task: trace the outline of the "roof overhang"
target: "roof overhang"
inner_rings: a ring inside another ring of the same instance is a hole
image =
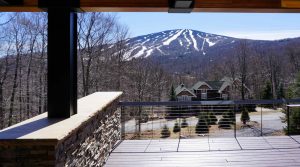
[[[261,13],[300,13],[300,0],[234,0],[195,0],[192,12],[238,12]],[[77,10],[88,12],[153,12],[169,12],[169,0],[80,0],[79,5]],[[0,0],[0,11],[14,12],[19,11],[29,11],[33,12],[38,11],[43,11],[39,6],[39,0]],[[18,1],[18,3],[9,3],[14,1]],[[55,0],[48,0],[49,2]]]

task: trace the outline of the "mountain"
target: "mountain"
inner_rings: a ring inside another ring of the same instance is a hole
[[[128,54],[128,58],[148,57],[155,56],[165,56],[178,57],[182,56],[187,55],[191,56],[192,55],[204,56],[215,50],[217,48],[230,47],[234,45],[239,39],[225,36],[206,33],[189,29],[178,29],[176,30],[171,30],[140,36],[129,39],[127,42],[131,49]]]
[[[192,71],[202,71],[205,69],[213,67],[218,63],[223,63],[236,54],[235,48],[238,46],[241,40],[246,40],[250,50],[260,49],[267,53],[273,52],[279,55],[285,55],[286,47],[291,43],[300,43],[300,38],[296,38],[279,40],[274,41],[242,39],[207,33],[189,29],[177,29],[175,30],[169,30],[131,38],[127,40],[127,46],[130,48],[125,57],[129,60],[136,58],[149,58],[160,63],[164,68],[173,73],[189,73]]]

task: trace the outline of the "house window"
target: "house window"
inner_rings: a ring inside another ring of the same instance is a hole
[[[207,93],[201,93],[201,99],[207,99]]]
[[[183,97],[183,101],[190,101],[191,98],[189,96],[185,95],[183,96],[181,97]]]
[[[228,99],[228,94],[222,94],[222,99],[224,99],[224,100]]]
[[[207,93],[207,89],[200,89],[201,93]]]

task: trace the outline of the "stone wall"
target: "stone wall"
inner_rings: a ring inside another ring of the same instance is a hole
[[[68,119],[62,120],[48,120],[46,114],[37,117],[32,120],[8,129],[0,131],[0,167],[26,166],[31,167],[40,166],[38,167],[56,166],[58,167],[65,166],[84,167],[89,166],[103,166],[108,157],[110,152],[115,144],[121,139],[121,112],[118,106],[119,97],[121,93],[110,94],[108,93],[98,93],[85,98],[81,103],[83,107],[81,113]],[[34,130],[36,124],[42,125],[35,130],[26,132],[21,132],[33,128]],[[62,133],[66,129],[72,129],[66,133]],[[111,95],[112,101],[107,96]],[[108,102],[102,102],[104,98]],[[99,112],[95,108],[101,108]],[[62,135],[64,137],[57,137]]]
[[[38,166],[47,167],[51,167],[55,166],[55,146],[57,142],[56,140],[45,140],[41,141],[27,140],[17,141],[5,140],[7,141],[2,140],[0,143],[0,167],[19,167],[17,166],[24,167],[22,166],[29,167],[34,167]]]
[[[91,166],[103,166],[105,162],[108,157],[110,152],[117,141],[121,139],[121,121],[120,123],[121,111],[117,107],[117,103],[115,102],[108,107],[102,111],[92,118],[76,131],[63,141],[58,144],[56,150],[56,166],[72,166],[76,167]]]

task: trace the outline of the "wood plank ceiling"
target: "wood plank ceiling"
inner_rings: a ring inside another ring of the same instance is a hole
[[[268,12],[291,13],[300,13],[300,0],[195,0],[195,6],[192,12],[252,12],[256,13],[263,12]],[[163,12],[167,12],[169,7],[168,0],[80,0],[80,10],[87,12],[93,11],[104,12]],[[23,5],[15,6],[0,6],[0,11],[5,11],[9,12],[18,11],[43,11],[38,6],[38,0],[23,0]],[[11,0],[5,0],[8,2]]]

